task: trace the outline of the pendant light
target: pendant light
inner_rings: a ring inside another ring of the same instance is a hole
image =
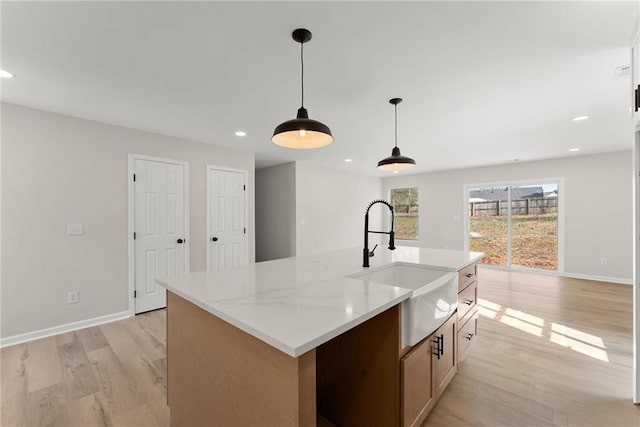
[[[322,123],[313,119],[309,119],[307,110],[304,107],[304,66],[303,47],[305,43],[311,40],[312,36],[311,32],[306,29],[299,28],[292,32],[292,37],[296,42],[300,43],[301,49],[301,87],[302,99],[301,106],[298,110],[296,118],[282,123],[275,128],[272,140],[275,144],[283,147],[297,149],[309,149],[322,147],[331,144],[334,140],[329,127]]]
[[[378,162],[377,169],[385,171],[395,171],[406,170],[415,167],[415,160],[411,158],[401,155],[400,150],[397,145],[397,105],[403,100],[400,98],[394,98],[389,101],[394,106],[395,114],[395,145],[390,156],[385,158]]]

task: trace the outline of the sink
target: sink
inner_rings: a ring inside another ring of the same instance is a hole
[[[455,310],[457,306],[457,299],[458,277],[457,273],[434,269],[425,266],[394,263],[377,269],[352,275],[349,277],[413,290],[410,298],[402,302],[402,326],[403,346],[416,344],[440,327]]]

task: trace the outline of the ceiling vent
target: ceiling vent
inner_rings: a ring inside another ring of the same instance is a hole
[[[614,74],[614,80],[620,80],[630,76],[631,72],[631,66],[629,65],[624,65],[616,67]]]

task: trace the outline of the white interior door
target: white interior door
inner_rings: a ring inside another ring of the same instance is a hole
[[[207,266],[209,270],[215,270],[235,267],[247,264],[247,233],[245,220],[246,206],[246,190],[245,173],[241,171],[235,171],[210,168],[208,170],[208,237],[208,261]]]
[[[155,283],[156,277],[185,274],[185,266],[188,262],[187,258],[185,227],[185,196],[184,191],[185,165],[159,161],[135,159],[134,166],[135,179],[134,184],[134,218],[135,276],[135,312],[138,313],[161,308],[166,306],[166,290]]]

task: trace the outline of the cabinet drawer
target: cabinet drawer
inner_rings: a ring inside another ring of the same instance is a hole
[[[476,310],[466,323],[462,327],[458,332],[458,361],[462,361],[467,356],[470,349],[475,342],[477,338],[478,328],[478,314]]]
[[[459,272],[459,284],[458,291],[461,291],[477,279],[477,263],[475,263],[463,268]]]
[[[478,285],[477,281],[475,281],[458,294],[458,308],[459,328],[461,328],[466,321],[465,316],[472,311],[477,307],[477,293]]]

